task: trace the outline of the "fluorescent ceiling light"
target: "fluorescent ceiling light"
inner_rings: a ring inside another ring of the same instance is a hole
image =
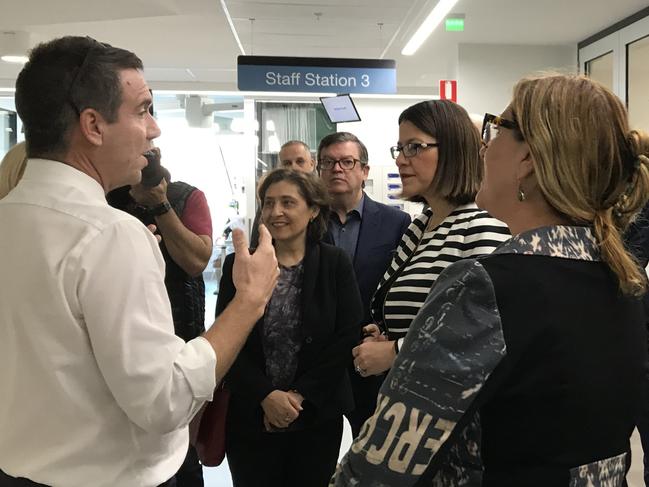
[[[0,57],[2,61],[10,63],[23,64],[27,63],[29,59],[28,58],[27,56],[11,55],[4,55]]]
[[[238,35],[231,16],[227,7],[225,0],[220,0],[221,7],[225,15],[231,31],[239,48],[242,55],[246,54]]]
[[[413,55],[434,30],[448,14],[453,7],[454,7],[458,0],[439,0],[439,1],[408,42],[401,52],[402,55]]]

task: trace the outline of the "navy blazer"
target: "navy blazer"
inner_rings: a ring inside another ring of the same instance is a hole
[[[341,415],[353,409],[353,399],[347,369],[352,359],[351,350],[356,345],[361,327],[362,308],[358,289],[349,259],[342,249],[323,243],[307,244],[304,260],[303,282],[301,291],[302,311],[302,345],[299,353],[296,375],[290,389],[299,391],[304,397],[303,411],[296,422],[297,426],[306,427],[319,421]],[[261,332],[264,320],[263,316],[257,323],[224,380],[231,393],[228,415],[228,428],[262,430],[263,426],[263,411],[260,403],[275,388],[266,374]],[[216,314],[221,314],[236,292],[232,280],[233,253],[226,257],[218,296]]]
[[[371,323],[371,317],[369,312],[371,299],[383,275],[387,269],[400,242],[411,221],[410,215],[393,207],[374,201],[364,193],[365,200],[356,250],[353,265],[363,305],[363,324]],[[323,240],[328,243],[335,244],[330,230]]]

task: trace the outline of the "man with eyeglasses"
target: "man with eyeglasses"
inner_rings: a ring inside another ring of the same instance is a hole
[[[172,478],[188,452],[188,423],[229,368],[255,323],[262,315],[279,273],[269,233],[262,228],[259,248],[250,256],[243,233],[235,231],[235,283],[238,294],[208,332],[186,343],[174,334],[170,304],[164,284],[164,263],[156,238],[135,218],[108,205],[104,194],[117,187],[138,184],[147,161],[144,155],[161,132],[148,110],[153,100],[142,72],[142,62],[135,54],[85,37],[63,37],[35,47],[16,82],[16,108],[24,124],[28,159],[22,180],[0,204],[0,387],[3,397],[0,407],[0,486],[133,487],[174,486]]]
[[[332,202],[332,210],[328,233],[324,239],[345,250],[352,260],[364,307],[363,327],[371,322],[369,310],[370,300],[382,276],[390,264],[393,254],[410,222],[410,216],[405,212],[372,200],[363,190],[370,170],[367,147],[354,135],[347,132],[338,132],[324,137],[319,144],[317,155],[319,173],[329,192]],[[350,355],[350,374],[356,409],[346,415],[352,428],[353,435],[357,436],[365,420],[374,412],[378,390],[384,376],[373,376],[363,377],[352,368]]]

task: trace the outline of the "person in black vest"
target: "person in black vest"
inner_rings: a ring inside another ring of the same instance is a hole
[[[154,224],[162,238],[160,246],[166,264],[165,283],[172,309],[175,334],[186,341],[194,339],[205,331],[205,287],[202,273],[209,261],[212,249],[212,229],[211,216],[204,193],[191,185],[180,181],[171,182],[169,171],[160,166],[159,183],[151,187],[147,186],[146,172],[142,183],[132,187],[128,186],[114,190],[107,195],[108,203],[135,216],[147,225]],[[194,448],[190,444],[187,456],[176,477],[177,487],[195,487],[204,485],[201,466]],[[154,154],[158,159],[149,165],[159,164],[160,152],[156,147]]]

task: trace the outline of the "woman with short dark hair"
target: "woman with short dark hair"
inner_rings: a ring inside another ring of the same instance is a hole
[[[227,420],[226,451],[235,487],[326,486],[336,464],[342,435],[342,415],[354,408],[347,368],[351,351],[360,333],[362,306],[351,262],[342,249],[319,242],[327,227],[329,209],[326,188],[317,176],[287,169],[279,169],[269,173],[261,183],[258,192],[262,207],[262,220],[272,235],[280,272],[279,280],[263,316],[256,325],[225,380],[231,394]],[[217,314],[225,308],[236,292],[232,280],[233,255],[226,257],[217,304]]]
[[[477,207],[474,202],[482,176],[479,134],[465,110],[459,105],[446,99],[418,103],[405,110],[399,117],[399,144],[390,149],[398,167],[402,183],[402,198],[424,200],[427,206],[422,214],[415,218],[404,235],[390,266],[383,277],[371,303],[371,310],[374,323],[365,327],[365,333],[371,337],[353,350],[356,371],[363,376],[382,373],[390,368],[410,325],[439,274],[449,264],[465,258],[488,254],[511,235],[505,225]]]

